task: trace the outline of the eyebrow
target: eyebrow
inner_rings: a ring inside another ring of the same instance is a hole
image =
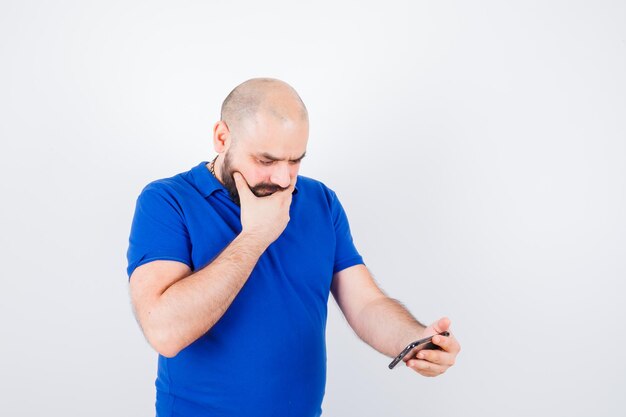
[[[273,161],[279,161],[286,160],[270,155],[272,154],[265,153],[261,153],[260,156]],[[302,159],[306,156],[306,151],[298,158],[290,161],[295,162],[296,162]]]

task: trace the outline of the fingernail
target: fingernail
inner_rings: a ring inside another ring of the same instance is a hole
[[[419,358],[422,359],[424,358],[424,354],[423,352],[419,352],[418,355]]]

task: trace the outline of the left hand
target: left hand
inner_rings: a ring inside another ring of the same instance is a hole
[[[460,345],[452,333],[450,331],[450,336],[447,337],[438,335],[433,337],[432,342],[440,347],[443,350],[421,350],[416,357],[405,362],[407,366],[424,376],[431,377],[437,376],[443,373],[450,367],[454,365],[457,356],[460,351]],[[451,322],[445,317],[440,319],[426,328],[423,333],[422,338],[428,337],[449,330]]]

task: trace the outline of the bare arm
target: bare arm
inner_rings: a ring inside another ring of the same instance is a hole
[[[136,316],[148,341],[162,356],[171,357],[206,333],[223,315],[245,283],[267,245],[253,235],[241,233],[208,265],[192,274],[188,266],[175,261],[155,261],[140,266],[133,272],[130,282],[130,290]]]
[[[360,338],[378,351],[389,357],[394,357],[406,347],[410,343],[420,338],[426,327],[416,320],[406,308],[397,300],[385,296],[366,305],[358,316],[355,324],[359,329],[358,333]]]
[[[443,317],[427,327],[418,322],[400,302],[385,295],[376,284],[365,265],[356,265],[334,274],[331,290],[338,304],[351,326],[361,339],[380,352],[392,358],[403,350],[407,344],[420,338],[430,336],[450,329],[450,319]],[[418,353],[417,358],[405,359],[406,364],[421,375],[430,377],[440,375],[453,365],[460,350],[460,345],[452,333],[449,337],[434,336],[433,341],[442,350],[424,350]]]
[[[149,343],[163,356],[173,357],[208,331],[223,315],[247,280],[258,260],[266,249],[284,230],[289,220],[289,211],[296,179],[292,178],[288,188],[260,199],[253,194],[243,176],[237,171],[234,175],[241,202],[241,214],[242,232],[208,265],[192,274],[188,266],[180,262],[170,261],[154,261],[136,268],[131,277],[130,284],[131,297],[137,319]]]
[[[419,338],[425,330],[425,326],[415,319],[407,309],[397,300],[390,298],[384,294],[374,281],[366,266],[361,264],[342,270],[334,275],[331,290],[335,299],[351,327],[362,340],[378,351],[390,357],[394,357],[409,343]]]

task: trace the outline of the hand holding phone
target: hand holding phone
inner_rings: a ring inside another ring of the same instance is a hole
[[[389,369],[393,369],[399,362],[405,358],[408,360],[412,359],[416,356],[419,351],[426,349],[436,350],[440,350],[441,348],[433,343],[432,344],[432,339],[435,335],[415,341],[407,345],[393,360],[389,365]],[[448,337],[447,336],[451,335],[446,331],[439,333],[440,336]]]

